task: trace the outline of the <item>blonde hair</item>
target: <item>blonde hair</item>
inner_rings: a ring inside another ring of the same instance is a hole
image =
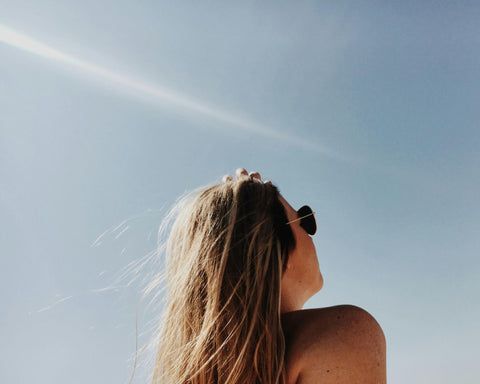
[[[184,198],[176,207],[181,207],[173,224],[166,246],[166,283],[167,295],[163,321],[156,340],[158,346],[153,371],[153,383],[169,384],[254,383],[285,383],[284,355],[285,351],[285,342],[281,324],[280,303],[280,282],[290,251],[295,245],[295,240],[287,219],[284,207],[278,198],[279,191],[275,186],[257,181],[248,177],[211,186]]]

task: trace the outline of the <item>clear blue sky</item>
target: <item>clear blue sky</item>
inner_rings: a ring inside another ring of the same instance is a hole
[[[126,383],[130,376],[135,345],[136,286],[99,292],[95,289],[113,285],[120,269],[154,248],[161,211],[187,190],[216,181],[240,165],[274,181],[292,206],[311,205],[317,213],[319,230],[314,239],[326,287],[308,303],[308,308],[351,303],[367,309],[380,322],[388,341],[388,383],[480,383],[478,359],[480,300],[480,125],[480,3],[471,1],[362,1],[338,2],[243,1],[177,2],[145,1],[4,1],[0,2],[0,299],[0,383]],[[104,235],[96,247],[91,246],[104,231],[117,227]]]

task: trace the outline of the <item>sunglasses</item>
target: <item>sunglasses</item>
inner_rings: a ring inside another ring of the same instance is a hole
[[[310,235],[315,235],[317,227],[315,216],[315,214],[310,207],[305,205],[300,208],[297,212],[298,218],[288,222],[285,224],[289,224],[300,220],[300,226]]]

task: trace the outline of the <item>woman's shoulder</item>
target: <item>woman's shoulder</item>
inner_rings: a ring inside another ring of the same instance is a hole
[[[385,354],[385,338],[382,330],[375,318],[362,308],[350,305],[340,305],[338,306],[289,312],[282,315],[282,320],[286,343],[286,367],[288,379],[288,383],[353,383],[386,383]]]

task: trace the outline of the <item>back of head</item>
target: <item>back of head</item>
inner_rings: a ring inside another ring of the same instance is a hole
[[[280,281],[290,250],[296,245],[282,204],[278,198],[278,189],[274,186],[245,177],[235,181],[231,181],[206,188],[185,200],[172,228],[167,244],[167,299],[164,322],[158,340],[159,345],[154,372],[153,382],[174,384],[187,383],[195,384],[218,383],[278,383],[284,380],[283,362],[285,346],[280,319]]]

